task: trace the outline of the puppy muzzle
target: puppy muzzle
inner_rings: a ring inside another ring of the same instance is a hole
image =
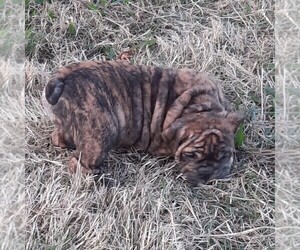
[[[227,178],[230,173],[231,167],[231,165],[226,164],[219,167],[213,166],[208,165],[192,166],[192,164],[187,164],[186,166],[182,167],[181,172],[186,178],[188,182],[189,182],[193,185],[196,185],[200,183],[205,184],[211,180],[218,179],[222,179]]]

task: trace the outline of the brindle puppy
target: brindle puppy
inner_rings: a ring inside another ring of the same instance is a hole
[[[53,145],[76,149],[69,161],[69,168],[72,172],[76,171],[80,159],[81,170],[85,173],[97,173],[110,150],[115,147],[125,147],[132,146],[155,155],[173,156],[178,162],[182,172],[192,184],[204,183],[212,179],[225,178],[230,172],[234,147],[234,134],[242,119],[241,114],[230,111],[219,86],[208,78],[206,74],[187,69],[164,69],[156,67],[136,66],[124,61],[99,62],[89,61],[76,63],[60,68],[45,87],[43,96],[45,108],[51,112],[55,126],[52,136]]]

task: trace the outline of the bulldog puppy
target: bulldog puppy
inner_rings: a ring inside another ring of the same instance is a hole
[[[88,61],[70,64],[57,70],[44,88],[43,99],[45,109],[49,111],[55,125],[52,137],[53,144],[60,147],[75,149],[69,161],[68,165],[71,172],[75,172],[79,166],[84,173],[98,173],[110,150],[116,147],[124,147],[133,146],[137,149],[156,155],[171,156],[178,162],[182,173],[191,184],[205,183],[210,180],[224,178],[230,173],[233,157],[235,132],[243,118],[240,113],[231,111],[221,91],[220,87],[205,74],[189,69],[165,69],[157,67],[137,66],[121,60],[104,62]]]

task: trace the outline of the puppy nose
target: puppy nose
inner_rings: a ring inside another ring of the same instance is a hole
[[[207,182],[207,180],[203,179],[198,179],[198,184],[206,184]]]
[[[191,185],[196,186],[199,184],[205,184],[210,180],[210,176],[208,175],[204,175],[198,176],[200,175],[194,175],[190,173],[189,173],[185,175],[187,179],[187,180]]]
[[[218,179],[223,179],[228,177],[229,174],[230,176],[230,171],[231,169],[227,167],[223,167],[225,168],[222,168],[220,172],[217,176]]]
[[[197,186],[199,182],[199,178],[197,174],[186,171],[182,173],[183,175],[189,183],[193,186]],[[201,180],[201,183],[205,183],[205,181],[203,180]]]

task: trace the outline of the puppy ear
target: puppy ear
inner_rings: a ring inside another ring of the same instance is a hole
[[[166,115],[166,117],[163,124],[163,129],[166,130],[182,113],[185,108],[189,104],[193,97],[203,93],[204,91],[205,93],[205,89],[202,85],[187,90],[180,95],[174,102],[168,111]],[[198,106],[198,112],[207,110],[207,111],[211,109],[211,103],[205,102],[202,106]]]
[[[233,129],[233,132],[237,132],[236,131],[245,118],[245,115],[243,113],[239,112],[229,112],[226,117],[227,121],[229,121],[229,122],[231,125]]]

